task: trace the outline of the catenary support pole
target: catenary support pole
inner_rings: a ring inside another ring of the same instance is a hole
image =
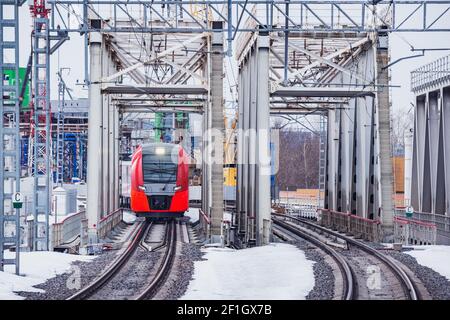
[[[224,131],[223,110],[223,60],[224,56],[223,51],[223,32],[213,32],[211,36],[212,38],[211,66],[210,83],[211,96],[210,111],[212,136],[210,141],[211,145],[211,153],[209,154],[211,170],[211,207],[210,211],[211,221],[211,242],[217,242],[220,240],[221,230],[221,225],[223,217],[223,135]],[[212,23],[214,29],[222,29],[223,22],[216,21]]]
[[[263,245],[268,244],[269,240],[271,220],[270,185],[271,166],[270,153],[270,124],[269,83],[269,34],[265,32],[260,32],[257,44],[258,48],[257,65],[257,72],[258,76],[257,83],[257,110],[256,114],[257,144],[252,148],[256,148],[256,218],[256,237],[257,245]]]
[[[101,191],[102,193],[101,183],[102,179],[101,174],[101,162],[102,120],[102,104],[101,85],[99,82],[102,76],[101,72],[102,54],[102,48],[101,44],[102,40],[100,33],[90,33],[90,74],[89,97],[88,143],[89,143],[88,151],[87,178],[87,206],[88,230],[88,240],[90,244],[97,242],[97,225],[101,215],[102,210]]]

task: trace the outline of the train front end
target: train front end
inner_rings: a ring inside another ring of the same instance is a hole
[[[189,171],[187,154],[181,146],[177,144],[163,143],[153,143],[140,146],[133,155],[131,166],[131,209],[139,216],[154,218],[164,218],[181,217],[188,208],[189,200],[188,175]]]

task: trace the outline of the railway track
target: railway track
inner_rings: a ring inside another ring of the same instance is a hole
[[[343,299],[367,299],[375,297],[379,298],[416,300],[420,300],[420,294],[415,287],[413,282],[403,269],[402,269],[392,260],[384,254],[362,242],[350,237],[328,229],[318,225],[306,219],[291,217],[285,215],[273,214],[273,221],[275,226],[278,226],[312,243],[322,249],[333,257],[342,273],[344,281]],[[371,287],[369,283],[371,275],[366,274],[367,267],[377,268],[379,274],[384,280],[384,285],[390,288]],[[324,235],[328,237],[345,241],[349,250],[337,249],[333,249],[324,240]],[[349,267],[352,277],[348,272]],[[292,221],[287,223],[286,219]]]
[[[100,296],[109,296],[107,290],[109,284],[113,286],[112,281],[120,282],[120,278],[127,278],[127,266],[132,269],[137,261],[139,261],[139,253],[156,253],[165,249],[159,262],[154,265],[155,272],[145,279],[140,279],[143,285],[139,285],[137,292],[132,292],[126,297],[120,298],[137,300],[150,299],[154,297],[170,273],[173,262],[175,258],[177,237],[177,225],[175,220],[169,220],[164,226],[164,236],[162,240],[155,245],[150,244],[147,238],[155,226],[161,227],[161,224],[154,223],[146,221],[140,222],[134,231],[128,246],[123,251],[103,273],[91,283],[67,299],[68,300],[75,300],[96,299]]]

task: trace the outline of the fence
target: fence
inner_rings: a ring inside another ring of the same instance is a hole
[[[437,231],[436,224],[428,223],[412,219],[401,217],[394,217],[394,233],[395,241],[399,241],[406,245],[432,245],[436,244]]]
[[[414,211],[411,218],[414,220],[426,223],[433,224],[436,226],[436,244],[443,244],[450,245],[450,216]],[[405,217],[405,212],[404,208],[397,208],[395,211],[395,217]]]
[[[105,238],[110,231],[119,223],[122,221],[123,213],[123,209],[119,208],[102,218],[99,222],[97,228],[97,235],[99,239],[101,239]]]
[[[299,217],[311,219],[317,219],[318,214],[317,213],[318,206],[315,204],[285,204],[281,203],[275,206],[278,208],[282,208],[282,209],[284,213],[294,217]]]
[[[343,233],[352,235],[358,238],[374,242],[379,242],[381,239],[381,226],[379,220],[371,220],[347,213],[338,212],[325,209],[318,209],[318,221],[320,225],[336,230]]]
[[[52,249],[67,244],[68,248],[72,243],[75,247],[77,243],[74,243],[77,237],[80,237],[80,242],[84,237],[85,233],[84,227],[88,226],[83,222],[87,220],[85,216],[85,211],[81,211],[68,216],[60,222],[52,224]]]

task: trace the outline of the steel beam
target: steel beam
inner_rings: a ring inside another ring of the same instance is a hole
[[[257,42],[258,57],[257,58],[257,89],[256,132],[257,136],[256,151],[256,192],[256,217],[256,241],[257,245],[265,245],[269,243],[269,238],[271,230],[271,216],[270,179],[272,171],[271,164],[270,139],[270,109],[269,100],[270,100],[268,87],[269,83],[269,59],[270,41],[268,33],[260,33]]]
[[[181,2],[176,0],[128,0],[126,6],[141,14],[130,19],[128,12],[123,9],[123,2],[110,0],[92,0],[88,1],[72,0],[48,0],[52,6],[62,12],[67,11],[67,6],[78,9],[77,18],[86,18],[87,7],[94,9],[98,19],[109,22],[98,28],[85,24],[81,27],[71,26],[69,22],[73,17],[74,10],[67,15],[60,15],[54,25],[58,25],[63,31],[74,32],[83,32],[151,33],[201,33],[214,31],[209,22],[212,14],[224,21],[223,28],[216,30],[228,34],[229,42],[239,33],[248,32],[257,32],[260,25],[264,25],[264,29],[269,32],[282,32],[311,34],[322,33],[337,33],[376,32],[381,25],[386,25],[386,32],[416,32],[420,31],[435,32],[449,31],[448,18],[450,1],[424,1],[416,0],[371,2],[358,0],[321,1],[317,0],[290,0],[288,6],[284,0],[190,0]],[[190,14],[192,6],[204,6],[204,13],[200,18]],[[161,5],[178,9],[188,16],[179,15],[171,16],[169,10],[165,10]],[[160,20],[149,24],[147,15],[150,9]],[[440,9],[440,14],[436,16],[430,13]],[[228,14],[222,14],[223,7],[227,7]],[[386,20],[385,16],[393,16]]]
[[[102,93],[107,94],[148,94],[159,95],[164,94],[179,95],[183,94],[188,95],[200,95],[207,94],[208,92],[207,88],[203,86],[193,85],[171,85],[149,86],[108,86],[102,89]]]
[[[277,87],[271,94],[272,97],[317,97],[340,98],[351,98],[367,96],[373,96],[376,89],[356,87],[351,88],[347,87],[338,88],[334,87]]]

